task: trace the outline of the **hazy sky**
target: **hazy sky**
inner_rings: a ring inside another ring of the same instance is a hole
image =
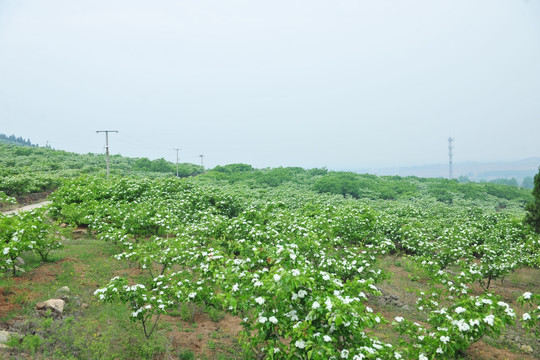
[[[206,167],[241,162],[260,167],[293,166],[347,169],[448,162],[448,136],[455,137],[454,161],[516,160],[540,155],[540,0],[359,0],[353,1],[283,0],[197,0],[145,1],[123,0],[34,0],[0,0],[0,133],[18,135],[44,146],[47,140],[54,148],[84,153],[104,151],[104,135],[94,131],[109,129],[121,131],[110,135],[110,152],[128,156],[176,159],[175,147],[181,148],[180,161],[199,162],[198,154],[204,154]]]

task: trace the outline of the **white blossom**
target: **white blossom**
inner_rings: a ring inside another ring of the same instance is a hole
[[[261,297],[259,297],[255,299],[255,302],[259,304],[259,305],[263,305],[265,303],[265,299]]]
[[[495,317],[494,315],[489,315],[487,316],[482,320],[486,323],[491,326],[493,326]]]
[[[448,336],[441,336],[440,339],[442,343],[446,344],[450,341],[450,337]]]
[[[324,334],[323,339],[325,342],[330,342],[332,340],[330,336],[326,335],[325,336]]]

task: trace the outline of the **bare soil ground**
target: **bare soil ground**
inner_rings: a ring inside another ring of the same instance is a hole
[[[29,206],[39,205],[35,207],[43,206],[43,203],[47,203],[45,200],[50,193],[51,192],[42,192],[40,193],[35,193],[22,196],[16,196],[17,204],[13,205],[0,205],[0,211],[3,213],[11,213],[17,211],[23,211],[23,209],[32,209],[33,207],[27,208],[25,207]]]
[[[24,205],[11,210],[3,211],[3,214],[10,214],[18,212],[27,211],[37,208],[41,207],[51,202],[48,201],[44,201],[36,203],[35,203],[28,205]]]
[[[210,319],[209,315],[204,313],[196,313],[192,322],[184,321],[177,317],[167,316],[163,317],[163,321],[174,326],[168,335],[172,343],[175,348],[189,349],[199,358],[202,356],[212,359],[216,357],[217,353],[227,353],[231,356],[235,356],[235,350],[239,348],[237,339],[237,335],[242,328],[240,319],[227,314],[220,320],[216,322]]]

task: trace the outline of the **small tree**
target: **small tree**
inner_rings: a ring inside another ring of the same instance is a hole
[[[532,226],[537,233],[540,233],[540,167],[539,169],[539,173],[535,175],[534,180],[534,187],[532,193],[534,198],[532,202],[526,205],[525,209],[526,209],[527,213],[525,221]]]

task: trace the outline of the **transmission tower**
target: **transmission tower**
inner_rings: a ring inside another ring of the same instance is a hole
[[[106,136],[106,162],[107,176],[107,180],[109,177],[109,153],[108,138],[108,134],[109,132],[113,132],[118,133],[118,131],[112,130],[104,130],[100,131],[96,131],[96,133],[100,133],[104,132]]]
[[[452,160],[453,154],[453,147],[452,142],[455,140],[451,137],[448,138],[449,148],[449,179],[452,179],[453,177],[453,158]]]

